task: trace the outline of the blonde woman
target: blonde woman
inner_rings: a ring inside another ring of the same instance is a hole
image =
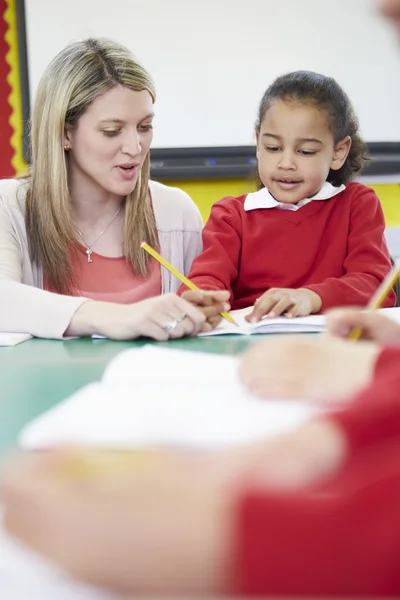
[[[143,335],[159,340],[195,334],[210,327],[226,304],[228,294],[189,292],[180,299],[174,294],[179,284],[139,247],[140,241],[145,239],[181,271],[187,274],[193,260],[201,251],[201,217],[192,200],[182,191],[149,180],[149,150],[152,139],[153,106],[155,99],[154,85],[148,73],[124,47],[105,39],[89,39],[68,46],[50,63],[39,84],[32,113],[31,134],[32,158],[30,174],[25,179],[0,181],[0,331],[24,331],[39,337],[60,338],[66,335],[83,336],[99,333],[115,339],[131,339]]]

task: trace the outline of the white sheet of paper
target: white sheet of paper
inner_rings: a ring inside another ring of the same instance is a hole
[[[225,318],[221,321],[217,328],[209,332],[199,334],[201,337],[228,334],[244,335],[274,333],[317,333],[325,330],[325,317],[322,315],[312,315],[290,319],[285,317],[273,318],[265,318],[254,324],[248,323],[244,317],[252,312],[253,307],[248,307],[243,309],[230,311],[230,313],[238,325],[231,324]]]
[[[391,308],[387,308],[379,309],[379,311],[378,312],[400,324],[400,307],[389,307]]]
[[[28,340],[32,338],[31,334],[25,333],[14,333],[0,332],[0,346],[13,346]]]
[[[161,445],[206,449],[250,442],[289,430],[317,413],[316,405],[298,401],[260,400],[250,395],[242,386],[237,375],[237,358],[212,354],[194,353],[148,345],[124,351],[110,362],[101,381],[89,384],[26,426],[20,434],[20,444],[26,448],[42,448],[65,444],[78,444],[116,448]]]

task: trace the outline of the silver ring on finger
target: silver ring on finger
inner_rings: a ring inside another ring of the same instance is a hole
[[[167,323],[163,328],[167,333],[171,332],[172,331],[181,323],[187,318],[187,315],[184,313],[178,318],[174,320]]]

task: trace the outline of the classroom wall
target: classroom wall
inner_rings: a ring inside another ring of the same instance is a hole
[[[23,173],[26,169],[22,154],[22,120],[21,97],[18,76],[19,63],[18,57],[15,0],[0,0],[0,177],[9,177]],[[182,180],[165,182],[170,185],[174,185],[183,189],[191,196],[198,206],[205,222],[207,220],[212,204],[227,195],[237,196],[255,190],[255,183],[249,178],[234,178],[217,180]],[[381,200],[388,226],[400,226],[400,184],[370,184],[376,191]]]
[[[226,0],[114,0],[111,6],[109,0],[25,0],[30,90],[33,96],[42,72],[50,60],[69,42],[89,36],[106,36],[127,45],[153,76],[157,91],[155,126],[153,147],[163,148],[180,147],[238,146],[253,144],[253,127],[259,101],[266,88],[276,76],[292,70],[308,69],[336,77],[350,97],[360,120],[361,130],[367,141],[398,141],[400,128],[400,77],[394,76],[400,69],[396,36],[392,26],[377,14],[375,0],[248,0],[241,2]]]
[[[189,181],[174,181],[164,182],[170,185],[174,185],[184,190],[193,198],[200,210],[204,221],[207,220],[212,204],[220,199],[224,196],[237,196],[256,190],[254,183],[251,179],[237,178],[239,179],[210,180],[210,181],[199,180]],[[400,184],[367,184],[375,190],[381,201],[385,215],[387,226],[400,226]]]
[[[387,227],[400,226],[400,184],[385,184],[371,185],[370,183],[370,187],[373,187],[381,200],[382,205],[384,212]]]

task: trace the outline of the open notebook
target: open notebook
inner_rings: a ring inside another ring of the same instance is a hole
[[[242,386],[237,375],[237,358],[212,354],[188,352],[149,345],[120,352],[107,367],[101,381],[89,384],[26,426],[20,434],[20,444],[26,448],[45,448],[63,444],[77,444],[113,448],[125,448],[141,446],[163,445],[201,449],[207,449],[249,442],[289,430],[317,413],[317,408],[311,404],[299,401],[261,400],[251,396]]]
[[[265,318],[254,324],[248,323],[244,317],[252,312],[253,307],[248,307],[243,309],[230,311],[231,316],[234,318],[239,327],[223,319],[217,328],[210,332],[198,334],[201,336],[209,336],[227,334],[236,334],[243,335],[275,333],[317,333],[325,331],[325,315],[311,315],[304,317],[297,317],[293,319],[289,319],[282,317],[271,319]],[[400,308],[396,307],[381,309],[377,311],[400,323]]]
[[[244,335],[274,333],[315,333],[325,331],[325,317],[322,315],[312,315],[304,317],[297,317],[293,319],[289,319],[285,317],[273,318],[264,318],[257,323],[253,324],[246,322],[244,317],[252,312],[253,307],[249,307],[243,309],[230,311],[230,315],[234,318],[239,327],[223,319],[216,329],[210,332],[199,335],[204,336],[227,334],[237,334]]]

